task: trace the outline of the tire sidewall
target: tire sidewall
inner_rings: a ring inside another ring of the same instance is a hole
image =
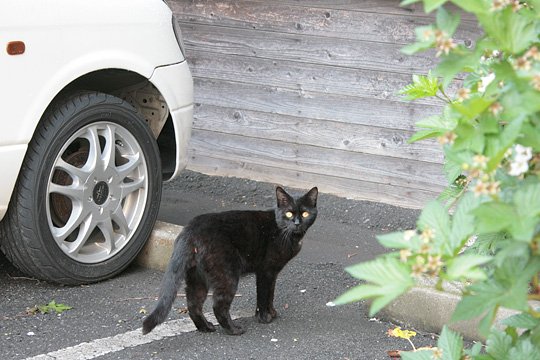
[[[38,236],[36,240],[40,242],[40,246],[51,265],[59,272],[79,283],[98,281],[112,276],[123,270],[136,256],[140,252],[151,232],[158,213],[161,195],[161,171],[159,153],[155,140],[149,128],[133,107],[117,98],[107,95],[95,93],[88,95],[88,104],[77,104],[76,102],[66,101],[67,108],[58,109],[51,116],[54,120],[40,132],[42,142],[32,142],[30,146],[39,146],[39,155],[34,162],[38,166],[36,170],[23,169],[25,173],[30,176],[26,178],[28,188],[32,189],[33,196],[34,228]],[[47,217],[47,190],[51,173],[55,161],[66,142],[80,129],[96,122],[110,122],[124,127],[137,141],[143,153],[148,173],[148,191],[145,207],[137,228],[129,240],[119,252],[107,260],[97,263],[84,263],[76,261],[63,252],[54,239],[49,228],[49,223]]]

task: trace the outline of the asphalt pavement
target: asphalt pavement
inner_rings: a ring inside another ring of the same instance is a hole
[[[201,333],[194,331],[185,311],[185,300],[180,293],[168,320],[153,338],[140,336],[141,321],[146,312],[152,309],[162,276],[162,272],[134,265],[114,279],[95,284],[75,287],[66,287],[26,278],[0,257],[0,359],[205,359],[390,359],[386,351],[398,349],[411,350],[410,344],[406,340],[387,337],[387,331],[396,325],[367,316],[368,306],[366,302],[330,308],[325,305],[357,282],[343,271],[345,266],[372,258],[385,250],[375,241],[375,234],[412,227],[419,212],[387,205],[343,199],[321,193],[318,204],[319,217],[306,236],[301,253],[287,265],[278,278],[275,303],[279,316],[272,324],[259,324],[253,316],[256,302],[254,276],[242,278],[232,311],[247,332],[239,337],[225,335],[220,329],[215,333]],[[232,209],[267,208],[274,206],[274,185],[245,180],[203,176],[192,172],[185,172],[179,179],[165,184],[160,217],[163,221],[184,226],[196,214]],[[51,300],[73,307],[61,314],[29,314],[26,310],[36,305],[48,304]],[[420,332],[413,340],[416,346],[436,345],[436,336]],[[204,308],[211,313],[211,297]]]

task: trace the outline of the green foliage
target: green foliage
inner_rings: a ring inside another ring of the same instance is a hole
[[[439,82],[437,78],[432,76],[429,74],[426,76],[413,75],[413,82],[402,89],[399,93],[405,95],[407,100],[414,100],[426,97],[432,97],[436,95],[439,89]]]
[[[463,338],[457,333],[451,330],[445,325],[438,340],[436,348],[426,349],[418,349],[417,351],[409,352],[403,352],[400,354],[402,359],[417,360],[425,360],[439,359],[448,360],[461,360],[463,351]]]
[[[64,304],[57,304],[54,299],[47,304],[45,305],[37,305],[29,309],[27,309],[27,313],[32,314],[36,314],[38,313],[43,314],[47,314],[53,312],[57,314],[59,314],[65,311],[72,309],[72,307]]]
[[[408,141],[413,142],[435,137],[441,145],[445,156],[444,170],[449,184],[436,201],[429,202],[422,211],[415,229],[378,236],[378,241],[384,246],[395,251],[366,263],[346,269],[363,283],[338,297],[337,304],[371,298],[371,315],[413,287],[419,276],[438,277],[437,288],[445,281],[462,281],[464,288],[461,299],[453,314],[452,321],[479,318],[478,330],[487,337],[486,348],[463,349],[463,343],[459,335],[445,328],[437,345],[443,359],[461,359],[466,355],[475,360],[520,359],[540,359],[540,310],[532,307],[530,300],[540,300],[540,12],[540,0],[525,1],[492,0],[404,0],[401,5],[423,2],[425,12],[437,11],[435,24],[416,28],[416,41],[401,50],[408,55],[434,48],[440,60],[437,66],[425,76],[414,75],[411,83],[399,92],[409,101],[434,96],[445,103],[440,114],[416,122],[418,130]],[[452,38],[460,23],[460,16],[442,7],[449,2],[475,16],[483,32],[470,48],[460,45]],[[493,326],[497,312],[500,307],[515,309],[517,314],[503,321],[504,331],[498,330]],[[403,359],[430,359],[436,356],[432,349],[402,354]],[[447,89],[457,76],[462,87],[452,93]],[[474,239],[473,246],[464,247]]]
[[[370,282],[372,285],[364,285],[353,288],[343,294],[333,302],[337,305],[357,301],[366,298],[374,298],[370,312],[372,315],[388,304],[394,299],[408,290],[414,285],[414,283],[406,267],[394,258],[380,258],[371,262],[363,263],[352,266],[346,269],[354,277]]]

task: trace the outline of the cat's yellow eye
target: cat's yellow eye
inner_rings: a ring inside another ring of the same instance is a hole
[[[293,213],[289,211],[285,213],[285,216],[290,219],[293,217]]]
[[[305,218],[306,218],[310,215],[309,212],[305,211],[302,213],[302,217]]]

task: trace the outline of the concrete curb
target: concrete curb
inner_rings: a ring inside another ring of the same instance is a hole
[[[434,289],[435,279],[426,278],[420,280],[418,285],[381,311],[379,315],[381,318],[402,324],[407,327],[429,332],[440,333],[444,325],[449,323],[452,314],[459,300],[460,287],[452,284],[445,284],[445,291],[438,291]],[[136,260],[138,264],[144,267],[156,270],[164,271],[169,261],[175,239],[184,227],[168,223],[158,221],[147,243]],[[479,319],[474,320],[458,322],[450,325],[451,328],[463,334],[465,338],[472,340],[485,341],[476,331]],[[497,322],[516,313],[512,310],[501,308],[497,315]],[[534,301],[534,307],[540,307],[540,302]]]
[[[171,256],[175,240],[179,233],[182,231],[183,227],[178,225],[159,221],[157,221],[151,234],[145,246],[135,260],[136,263],[144,267],[160,271],[164,271],[168,263]]]
[[[380,314],[381,318],[402,324],[407,327],[411,327],[425,331],[439,333],[445,324],[449,324],[450,328],[462,334],[466,339],[480,341],[487,340],[477,332],[480,318],[452,323],[449,323],[455,308],[460,300],[461,286],[449,283],[445,284],[444,291],[439,291],[434,288],[437,279],[427,278],[422,278],[417,286],[415,287],[382,310]],[[517,311],[505,308],[500,308],[497,313],[495,323],[498,324],[503,320],[517,313]],[[530,301],[531,305],[536,308],[540,306],[540,302],[536,301]]]

